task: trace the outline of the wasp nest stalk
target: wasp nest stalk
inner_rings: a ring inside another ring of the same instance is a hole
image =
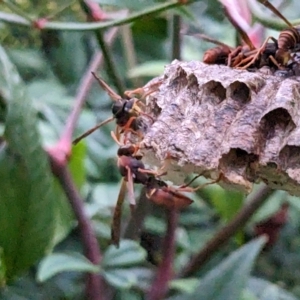
[[[300,89],[299,77],[284,78],[260,72],[252,72],[234,69],[219,65],[207,65],[199,61],[183,62],[175,61],[166,67],[159,90],[148,97],[146,108],[147,113],[153,117],[154,121],[146,130],[141,144],[145,161],[152,165],[161,166],[165,161],[167,174],[176,184],[180,183],[180,179],[191,173],[202,174],[208,178],[216,179],[220,176],[220,184],[249,192],[254,182],[263,181],[272,188],[285,190],[294,195],[300,195]],[[149,85],[154,84],[152,79]]]

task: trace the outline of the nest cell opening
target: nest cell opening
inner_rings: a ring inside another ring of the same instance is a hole
[[[212,99],[211,100],[212,104],[218,104],[225,100],[226,98],[226,89],[220,82],[212,80],[203,85],[202,90],[203,88],[203,93],[208,96],[209,95],[213,96],[208,98]]]
[[[261,128],[267,140],[272,138],[280,133],[284,135],[288,133],[287,131],[289,131],[295,128],[295,125],[291,117],[291,116],[287,110],[283,108],[277,108],[269,112],[262,118],[260,122]],[[289,129],[287,128],[291,125],[293,125]]]
[[[236,82],[231,83],[229,87],[228,88],[229,97],[235,101],[242,103],[246,103],[250,101],[251,99],[251,91],[249,87],[244,83],[239,81],[234,81]]]

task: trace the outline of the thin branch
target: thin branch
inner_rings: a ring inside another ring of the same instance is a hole
[[[100,264],[101,259],[102,259],[100,251],[97,240],[90,222],[85,214],[84,209],[84,203],[80,196],[78,192],[71,176],[66,166],[62,167],[61,164],[56,161],[50,156],[49,156],[53,172],[58,179],[67,197],[78,222],[78,228],[79,226],[83,246],[86,257],[94,264]],[[96,274],[89,273],[87,274],[86,295],[86,299],[95,300],[99,300],[103,299],[101,291],[103,291],[103,284],[100,275]]]
[[[163,245],[162,254],[162,262],[158,268],[156,276],[152,285],[146,298],[148,300],[160,300],[164,299],[168,291],[168,285],[170,280],[172,276],[173,268],[173,263],[175,252],[175,247],[176,239],[175,234],[178,221],[178,211],[175,209],[166,211],[167,229]]]
[[[171,48],[172,46],[171,53],[171,60],[177,59],[180,60],[181,58],[181,32],[180,34],[181,26],[181,16],[175,14],[172,16],[171,23],[171,44],[172,42]]]
[[[98,52],[92,59],[90,64],[80,83],[75,100],[74,106],[67,120],[65,128],[57,144],[49,149],[47,150],[51,164],[53,173],[58,179],[67,197],[76,217],[81,235],[82,243],[86,257],[94,264],[99,264],[101,260],[101,255],[98,243],[90,222],[84,212],[84,203],[79,194],[67,168],[68,158],[70,156],[72,144],[72,136],[87,94],[90,89],[93,80],[92,71],[96,71],[103,59],[103,55]],[[96,274],[87,274],[86,295],[86,299],[97,300],[103,299],[103,292],[104,284],[101,277]],[[106,36],[110,44],[117,34],[117,29],[111,29]]]
[[[84,23],[74,22],[47,22],[42,29],[53,30],[76,31],[83,31],[101,29],[101,30],[106,29],[112,27],[119,26],[133,22],[143,17],[148,16],[155,15],[166,10],[188,4],[201,0],[190,0],[186,2],[188,3],[183,3],[177,0],[173,0],[162,4],[154,5],[143,10],[132,14],[128,17],[106,22],[88,22]],[[16,24],[17,25],[31,27],[32,23],[24,18],[18,15],[0,12],[0,21]]]
[[[266,186],[262,186],[255,193],[251,193],[248,197],[247,202],[241,209],[237,215],[225,226],[218,232],[214,236],[210,241],[208,241],[203,249],[201,249],[199,253],[195,255],[181,271],[178,275],[178,277],[185,277],[190,276],[197,272],[226,242],[228,242],[231,237],[235,235],[237,231],[244,227],[245,225],[257,210],[266,200],[273,192],[273,190]]]
[[[136,52],[133,39],[132,32],[130,25],[125,25],[120,28],[123,45],[123,48],[126,65],[127,69],[131,70],[132,69],[136,67],[137,61]],[[141,86],[141,81],[139,77],[135,77],[137,78],[132,78],[133,85],[136,86]]]
[[[115,62],[114,61],[112,55],[112,51],[109,50],[101,32],[98,29],[95,33],[98,43],[102,51],[106,67],[106,72],[107,70],[108,75],[111,79],[119,94],[121,95],[125,92],[125,87],[122,80],[118,73]]]
[[[117,89],[117,90],[119,94],[123,94],[124,90],[124,85],[122,80],[118,73],[116,65],[112,53],[107,45],[106,41],[103,37],[103,33],[99,30],[95,30],[95,35],[98,43],[102,51],[103,56],[107,74],[110,78]],[[98,4],[93,1],[81,0],[80,0],[80,4],[87,17],[87,20],[92,20],[96,21],[95,18],[95,12],[97,12],[97,8],[99,8]]]

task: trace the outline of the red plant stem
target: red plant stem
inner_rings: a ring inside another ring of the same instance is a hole
[[[80,232],[83,246],[84,252],[87,258],[94,264],[99,264],[102,258],[101,255],[97,240],[90,222],[85,214],[84,209],[84,203],[79,194],[74,183],[69,171],[68,172],[67,166],[62,167],[59,163],[57,166],[55,159],[54,161],[50,156],[50,160],[53,172],[58,179],[67,197],[78,222],[78,227],[80,228]],[[104,299],[102,295],[103,291],[103,284],[100,275],[96,274],[89,273],[87,276],[86,291],[86,299],[93,300],[100,300]]]
[[[96,71],[98,67],[103,61],[103,55],[99,52],[94,55],[88,68],[82,79],[77,92],[73,109],[68,118],[63,132],[57,144],[47,150],[51,164],[53,173],[58,179],[67,197],[78,222],[78,227],[80,231],[83,248],[86,256],[92,263],[99,264],[101,260],[101,255],[98,243],[90,222],[84,212],[84,203],[79,194],[67,168],[68,158],[71,154],[72,140],[73,133],[81,111],[86,98],[86,96],[90,89],[93,80],[92,71]],[[100,300],[104,299],[102,294],[104,285],[100,276],[96,274],[87,274],[86,293],[86,299],[93,300]],[[108,43],[112,42],[118,30],[114,28],[108,32],[107,37]]]
[[[180,33],[181,27],[181,16],[175,14],[172,16],[171,23],[171,27],[172,45],[171,58],[172,60],[176,59],[180,60],[181,58],[181,44],[182,46],[181,39],[181,31]]]
[[[269,195],[273,193],[273,190],[267,186],[262,186],[259,190],[254,193],[251,193],[248,198],[246,203],[232,220],[215,234],[212,239],[207,242],[205,247],[198,252],[188,263],[181,271],[176,277],[185,277],[190,276],[197,272],[223,245],[239,230],[244,227],[244,226],[262,204],[265,202]]]
[[[173,269],[173,261],[175,253],[175,246],[176,238],[175,234],[178,221],[178,211],[174,209],[166,211],[167,223],[167,229],[166,234],[163,245],[162,254],[162,261],[157,271],[156,276],[149,291],[146,300],[159,300],[164,299],[168,291],[168,287],[169,281],[172,277]]]

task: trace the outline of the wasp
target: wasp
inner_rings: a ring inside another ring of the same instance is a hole
[[[77,144],[81,140],[91,134],[98,129],[104,125],[116,119],[116,135],[119,137],[121,133],[126,132],[124,133],[131,132],[138,134],[140,127],[142,121],[140,117],[142,115],[147,117],[153,121],[152,117],[142,111],[143,107],[141,100],[145,98],[152,93],[156,91],[161,83],[161,81],[156,82],[150,86],[148,92],[143,88],[139,88],[132,91],[125,91],[125,97],[123,98],[112,90],[106,82],[102,79],[96,76],[95,72],[91,72],[101,87],[107,92],[110,97],[114,102],[112,106],[112,116],[105,120],[97,124],[93,127],[78,137],[73,141],[73,144]],[[140,98],[131,97],[133,95],[140,95]]]
[[[139,146],[130,144],[124,145],[117,138],[113,131],[112,136],[116,143],[120,146],[117,153],[118,159],[117,163],[122,179],[121,186],[118,197],[116,206],[114,212],[111,233],[111,237],[112,243],[118,246],[120,238],[120,228],[122,209],[126,191],[126,183],[129,195],[129,199],[131,211],[133,213],[135,205],[134,188],[134,184],[142,184],[146,190],[146,195],[148,199],[156,204],[164,207],[168,209],[173,209],[180,210],[190,205],[193,201],[188,197],[180,193],[180,191],[193,192],[195,189],[185,186],[179,187],[177,188],[169,186],[163,181],[157,178],[167,173],[148,169],[146,169],[144,164],[141,160],[142,156],[138,154]]]
[[[260,48],[256,48],[247,34],[235,20],[231,16],[226,7],[223,6],[224,12],[228,19],[235,28],[239,34],[244,44],[234,48],[215,40],[202,35],[200,35],[201,38],[208,41],[220,45],[217,47],[213,48],[206,51],[204,55],[203,61],[210,64],[216,63],[219,64],[225,64],[228,66],[240,69],[255,68],[259,68],[265,65],[276,65],[279,69],[279,65],[274,57],[278,48],[277,41],[274,37],[269,37]],[[267,42],[272,38],[272,43]]]
[[[256,53],[257,50],[253,44],[251,40],[247,34],[240,26],[231,16],[226,7],[223,6],[224,12],[228,19],[231,23],[236,29],[241,37],[241,38],[245,44],[241,46],[235,48],[201,34],[197,36],[199,36],[206,41],[214,43],[218,45],[218,46],[208,50],[204,53],[203,62],[210,64],[226,64],[231,67],[236,67],[243,68],[243,65],[248,63],[252,59],[251,56]]]
[[[194,34],[192,35],[196,37],[215,44],[219,46],[206,50],[203,57],[203,62],[207,63],[208,64],[227,64],[227,60],[229,55],[233,52],[234,48],[219,41],[207,36],[203,34]]]
[[[269,1],[265,0],[258,0],[258,1],[269,9],[280,18],[288,25],[288,28],[280,32],[277,42],[277,48],[278,48],[275,54],[275,59],[281,67],[282,66],[286,66],[290,60],[291,59],[291,55],[290,51],[295,49],[299,47],[300,41],[300,28],[298,27],[293,27],[293,26]],[[270,36],[267,40],[271,38]]]

